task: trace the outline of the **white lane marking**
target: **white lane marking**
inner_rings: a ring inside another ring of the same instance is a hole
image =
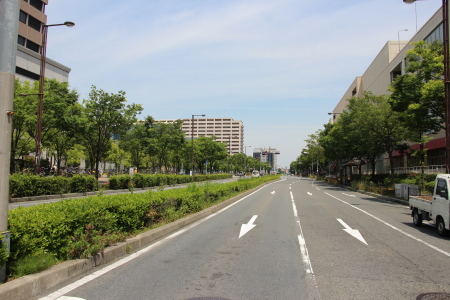
[[[272,195],[275,194],[275,191],[272,191],[271,193]]]
[[[314,287],[316,287],[315,291],[318,295],[317,284],[315,278],[315,277],[309,256],[308,250],[306,246],[306,242],[304,238],[300,221],[292,192],[290,192],[291,200],[294,214],[295,220],[299,228],[300,233],[298,236],[300,251],[304,269],[306,274],[307,280],[308,280],[310,285]]]
[[[312,193],[308,192],[307,193],[308,195],[312,196]]]
[[[406,236],[411,238],[447,256],[450,257],[450,253],[443,250],[420,239],[396,227],[373,215],[359,208],[340,199],[328,193],[324,193],[331,197],[353,208],[358,210],[371,217],[378,221],[395,230],[405,235]]]
[[[348,194],[344,193],[341,194],[352,197],[355,197],[355,195]]]
[[[349,226],[343,221],[341,219],[337,219],[337,221],[341,223],[341,224],[346,228],[342,229],[354,237],[367,245],[368,245],[367,243],[359,231],[360,230],[354,229],[353,229]]]
[[[280,181],[276,181],[264,186],[260,188],[246,196],[231,204],[212,214],[185,227],[174,233],[169,235],[161,240],[154,243],[139,251],[133,253],[119,260],[114,263],[80,279],[79,280],[60,289],[46,296],[39,299],[40,300],[55,300],[81,286],[95,279],[120,266],[150,251],[154,248],[169,241],[179,235],[199,225],[213,217],[228,209],[264,188]]]
[[[254,215],[247,224],[243,224],[242,223],[240,232],[239,237],[240,238],[256,226],[253,223],[256,219],[258,216],[259,215]]]

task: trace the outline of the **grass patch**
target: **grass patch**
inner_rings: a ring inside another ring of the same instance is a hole
[[[57,260],[53,254],[47,253],[43,253],[35,256],[28,256],[18,260],[12,265],[10,267],[10,272],[13,278],[18,278],[30,274],[36,273],[44,270],[56,264]]]

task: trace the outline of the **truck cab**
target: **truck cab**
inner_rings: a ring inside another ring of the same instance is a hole
[[[434,222],[437,228],[438,234],[442,236],[447,236],[449,233],[450,227],[450,203],[449,198],[450,174],[439,174],[436,178],[434,190],[432,197],[412,196],[409,197],[409,204],[412,211],[413,222],[417,226],[422,226],[422,220],[429,220]]]

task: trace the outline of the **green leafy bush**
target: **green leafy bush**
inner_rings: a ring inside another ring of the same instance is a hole
[[[109,188],[113,190],[120,189],[126,189],[130,188],[130,184],[134,188],[157,187],[167,185],[173,185],[178,184],[189,183],[193,181],[193,177],[188,175],[176,175],[154,174],[146,174],[136,173],[131,176],[127,175],[123,175],[111,176],[109,179]],[[197,182],[212,180],[216,180],[230,178],[232,174],[213,174],[209,175],[196,175],[195,177]]]
[[[71,185],[70,192],[75,193],[82,193],[94,191],[98,189],[98,185],[95,176],[74,175],[74,176],[70,178],[71,180],[70,187]]]
[[[9,181],[10,189],[9,193],[11,198],[22,197],[71,193],[83,193],[97,190],[98,186],[97,179],[93,176],[76,175],[70,178],[59,176],[53,176],[43,177],[36,175],[11,174]]]
[[[8,254],[7,250],[6,243],[2,243],[0,240],[0,267],[5,265],[8,259]]]

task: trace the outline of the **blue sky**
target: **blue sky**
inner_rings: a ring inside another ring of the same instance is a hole
[[[397,40],[400,28],[409,30],[400,32],[400,39],[409,40],[416,32],[416,9],[418,29],[439,9],[442,2],[437,0],[421,1],[408,6],[400,0],[352,0],[330,1],[304,0],[135,0],[131,1],[99,0],[50,0],[46,10],[49,25],[71,20],[77,24],[74,28],[50,27],[48,35],[47,56],[71,68],[69,85],[80,93],[80,99],[87,99],[92,85],[111,93],[125,91],[129,102],[143,105],[144,110],[140,118],[150,115],[157,119],[189,118],[194,114],[203,114],[211,118],[230,117],[244,122],[247,150],[259,147],[276,148],[282,153],[278,156],[279,167],[289,166],[305,146],[305,140],[329,121],[328,112],[332,111],[356,76],[361,76],[388,40]]]

